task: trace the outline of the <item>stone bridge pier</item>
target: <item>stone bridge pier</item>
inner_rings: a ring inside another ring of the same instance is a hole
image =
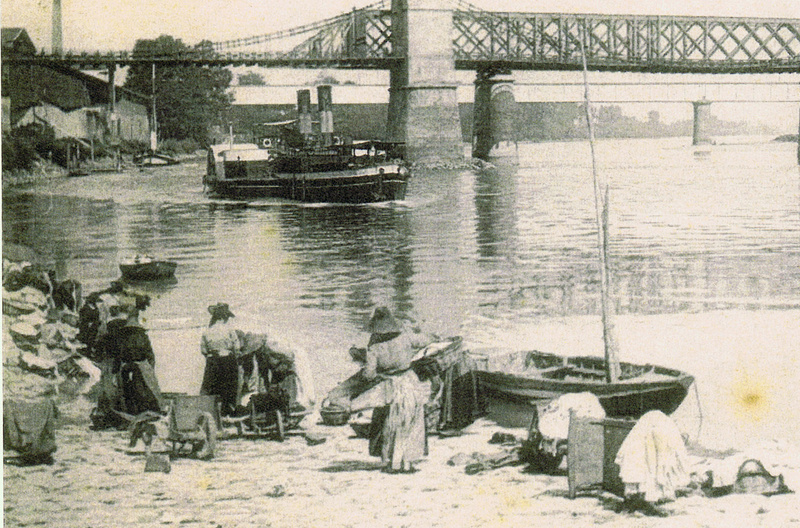
[[[693,145],[712,144],[712,139],[709,131],[710,109],[711,101],[703,100],[693,101]]]
[[[473,124],[473,156],[485,160],[491,159],[514,163],[518,163],[518,110],[513,87],[514,81],[509,71],[498,75],[493,72],[478,72],[477,78],[475,82],[475,94]]]
[[[440,0],[392,0],[392,44],[394,54],[406,58],[390,68],[390,91],[387,128],[389,140],[406,142],[406,159],[411,162],[435,164],[463,161],[464,155],[456,89],[455,64],[452,48],[452,33],[453,19],[452,9]]]

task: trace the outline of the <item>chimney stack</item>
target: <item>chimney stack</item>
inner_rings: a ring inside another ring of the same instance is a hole
[[[59,56],[63,54],[62,16],[61,0],[53,0],[52,13],[52,53]]]

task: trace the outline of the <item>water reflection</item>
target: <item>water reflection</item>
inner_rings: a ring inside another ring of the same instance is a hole
[[[414,270],[411,246],[413,235],[409,221],[410,212],[402,207],[339,206],[327,207],[281,207],[278,216],[284,249],[292,255],[293,269],[300,284],[302,306],[328,310],[343,307],[349,320],[360,325],[366,312],[376,305],[387,304],[398,316],[412,319],[414,310],[410,289]]]
[[[517,188],[517,170],[513,167],[496,167],[477,172],[474,191],[477,217],[477,235],[478,251],[482,260],[503,259],[513,262],[516,258],[517,240],[516,198],[518,193]]]
[[[598,314],[597,243],[590,169],[585,144],[527,144],[521,151],[521,166],[479,171],[416,172],[406,202],[371,206],[315,206],[267,201],[246,203],[210,200],[201,194],[200,167],[189,164],[146,177],[136,173],[52,182],[3,196],[3,240],[32,246],[58,267],[60,273],[84,282],[85,292],[104,288],[119,275],[117,261],[141,252],[178,261],[177,283],[156,293],[186,311],[202,314],[206,303],[224,296],[241,309],[291,321],[299,311],[308,320],[342,321],[359,329],[373,306],[385,303],[404,317],[427,320],[457,330],[457,322],[476,315],[498,320],[546,315]],[[774,145],[733,145],[698,163],[690,151],[646,141],[603,142],[599,151],[601,169],[607,172],[612,185],[611,258],[615,302],[620,313],[667,313],[731,308],[796,307],[800,302],[800,190],[795,159]]]
[[[522,290],[518,287],[515,274],[519,251],[516,206],[518,173],[515,166],[499,166],[482,170],[476,173],[474,188],[474,195],[476,222],[476,238],[481,289],[482,295],[490,297],[481,304],[485,307],[495,307],[509,301],[518,302]]]
[[[538,348],[560,352],[600,353],[597,241],[588,146],[581,143],[521,145],[521,167],[482,171],[416,171],[403,203],[362,206],[314,206],[265,200],[247,203],[207,199],[202,192],[202,164],[187,164],[153,171],[51,181],[3,194],[3,241],[31,246],[68,276],[81,282],[85,293],[102,289],[119,277],[118,260],[142,252],[178,262],[174,284],[134,284],[154,299],[144,315],[157,356],[158,374],[163,390],[197,392],[204,369],[198,341],[208,320],[207,305],[222,301],[230,304],[240,325],[267,331],[309,351],[319,395],[355,371],[346,351],[351,344],[363,344],[365,323],[376,304],[387,304],[402,317],[415,320],[426,331],[463,337],[468,347]],[[735,372],[734,359],[750,366],[774,359],[766,374],[789,373],[775,386],[776,408],[791,408],[792,360],[763,354],[782,333],[788,336],[781,350],[792,350],[800,299],[800,186],[794,146],[768,143],[715,148],[710,156],[699,161],[677,140],[599,141],[599,164],[612,182],[611,259],[615,306],[621,314],[689,313],[733,309],[741,312],[732,324],[730,312],[681,317],[693,321],[688,341],[671,325],[676,318],[618,318],[628,325],[628,360],[678,367],[703,377],[708,396],[729,394],[728,387],[714,383],[719,374],[707,364],[729,361],[725,372]],[[776,332],[755,332],[736,357],[727,354],[745,329],[772,327]],[[636,342],[639,326],[653,341]],[[769,312],[763,308],[796,309],[791,312]],[[661,321],[660,333],[647,332]],[[775,420],[777,428],[790,422]]]

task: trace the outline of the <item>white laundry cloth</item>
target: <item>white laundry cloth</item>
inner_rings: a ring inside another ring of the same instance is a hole
[[[620,477],[625,485],[625,495],[643,494],[646,501],[655,503],[661,501],[674,500],[678,490],[687,487],[690,483],[688,454],[681,434],[674,422],[661,411],[650,411],[641,417],[625,439],[618,452],[615,461],[620,468]]]

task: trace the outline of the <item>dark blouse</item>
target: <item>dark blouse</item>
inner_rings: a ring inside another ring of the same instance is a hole
[[[147,361],[153,366],[155,366],[155,358],[151,343],[145,329],[140,327],[132,326],[126,326],[121,328],[115,333],[114,340],[116,345],[110,355],[114,360],[114,370],[117,371],[121,364],[132,362]]]

